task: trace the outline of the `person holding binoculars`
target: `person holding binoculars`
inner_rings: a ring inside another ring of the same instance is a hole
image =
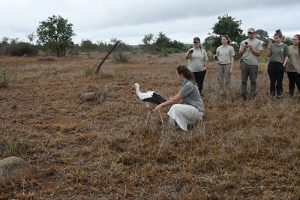
[[[203,95],[203,91],[202,93],[203,88],[203,84],[206,72],[206,68],[208,57],[206,51],[201,47],[200,38],[198,37],[196,37],[193,39],[194,47],[188,50],[185,57],[188,61],[188,69],[192,72],[197,83],[198,88],[201,95],[202,97]]]

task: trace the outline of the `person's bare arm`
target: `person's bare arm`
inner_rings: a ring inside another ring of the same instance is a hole
[[[258,50],[254,48],[250,45],[248,45],[250,50],[251,50],[252,53],[256,56],[260,56],[262,52],[262,50]]]
[[[245,51],[245,50],[247,47],[247,45],[244,45],[241,49],[240,47],[239,53],[242,55]]]
[[[232,56],[231,59],[230,72],[231,74],[233,72],[234,62],[234,56]]]
[[[186,59],[190,59],[191,57],[191,53],[192,55],[193,50],[190,50],[186,53],[185,58]]]
[[[288,58],[289,59],[287,55],[284,60],[283,66],[286,67],[288,62]]]
[[[154,110],[155,111],[159,110],[164,107],[178,103],[183,99],[181,95],[180,97],[180,94],[178,94],[176,95],[167,101],[156,106]]]

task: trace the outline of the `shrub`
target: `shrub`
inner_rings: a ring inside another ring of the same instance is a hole
[[[86,77],[94,75],[96,71],[96,68],[94,67],[88,67],[84,69],[84,74]]]
[[[6,70],[0,69],[0,88],[5,88],[9,86],[11,82],[12,83],[14,81],[13,79]]]
[[[118,52],[118,53],[113,56],[115,57],[113,57],[115,62],[120,63],[128,63],[129,61],[129,56],[121,52]]]
[[[22,56],[26,55],[29,56],[33,56],[38,54],[38,50],[35,46],[28,43],[22,42],[18,43],[17,43],[10,45],[9,50],[9,54],[13,56]]]

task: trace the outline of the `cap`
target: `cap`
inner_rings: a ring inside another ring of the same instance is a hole
[[[195,37],[193,40],[194,44],[195,42],[199,42],[200,44],[200,38],[199,37]]]
[[[248,32],[253,33],[255,33],[255,29],[254,28],[250,28],[249,27]]]

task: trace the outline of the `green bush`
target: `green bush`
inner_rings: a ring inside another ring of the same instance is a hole
[[[22,42],[18,42],[20,43],[11,44],[9,48],[9,54],[12,56],[22,56],[26,55],[29,56],[33,56],[38,54],[38,48],[35,46],[28,43]]]

